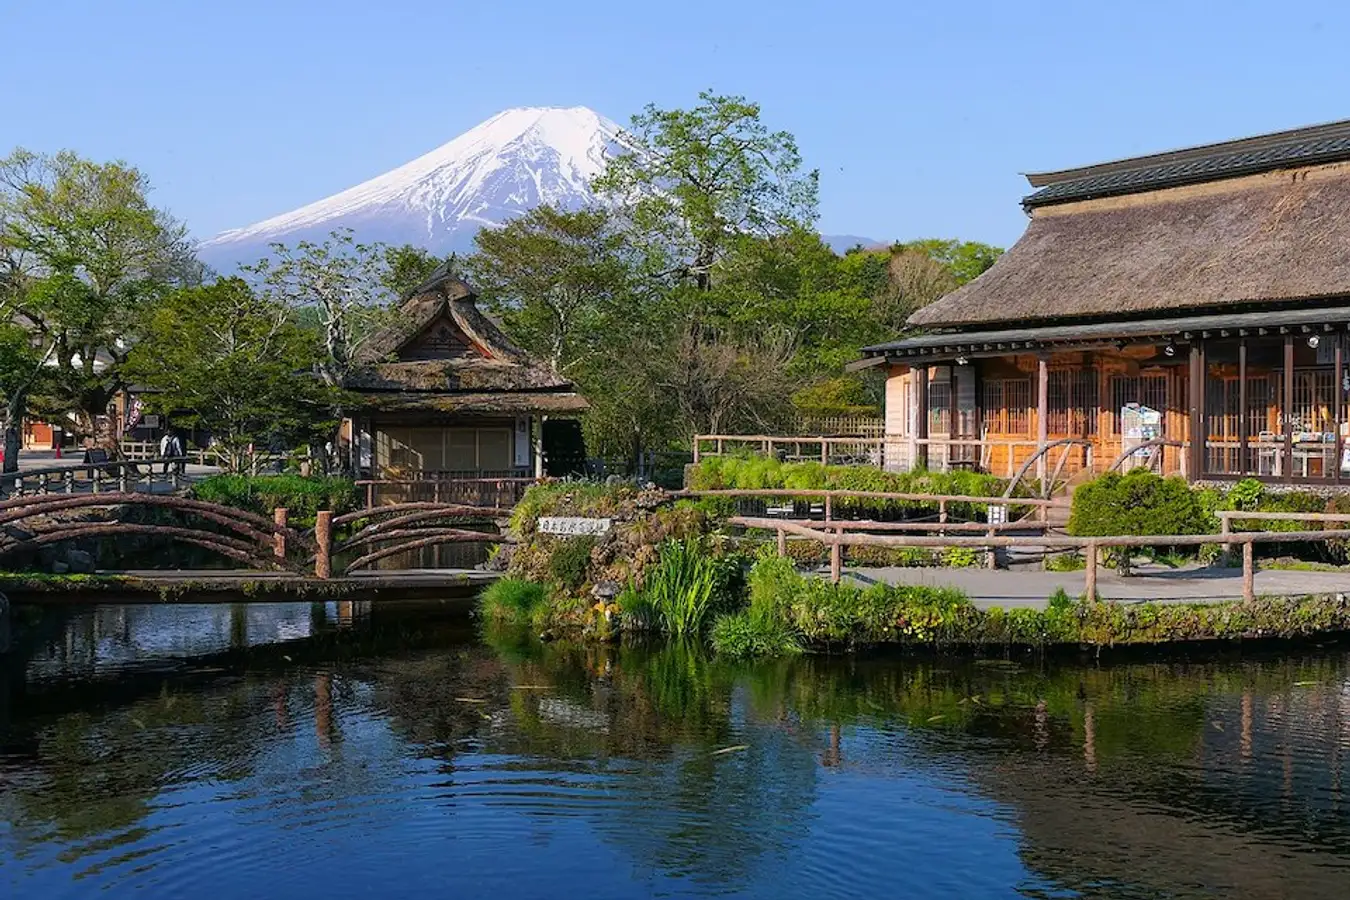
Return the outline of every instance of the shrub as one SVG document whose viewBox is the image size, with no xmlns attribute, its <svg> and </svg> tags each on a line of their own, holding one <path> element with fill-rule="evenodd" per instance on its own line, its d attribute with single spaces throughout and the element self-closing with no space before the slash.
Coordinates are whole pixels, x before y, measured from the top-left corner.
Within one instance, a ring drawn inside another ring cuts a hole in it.
<svg viewBox="0 0 1350 900">
<path fill-rule="evenodd" d="M 537 611 L 543 608 L 546 598 L 544 585 L 519 579 L 503 578 L 491 584 L 479 597 L 479 609 L 484 618 L 497 623 L 514 624 L 531 624 Z"/>
<path fill-rule="evenodd" d="M 695 490 L 735 489 L 740 490 L 778 489 L 811 491 L 836 490 L 921 494 L 949 494 L 995 498 L 1001 495 L 1008 482 L 995 476 L 961 470 L 945 473 L 916 470 L 906 472 L 890 472 L 868 466 L 826 466 L 817 462 L 783 463 L 770 457 L 708 457 L 689 469 L 689 486 Z M 936 502 L 912 501 L 881 502 L 865 499 L 841 499 L 835 503 L 838 509 L 901 510 L 930 510 L 936 508 Z M 985 513 L 985 504 L 952 504 L 950 512 L 956 516 L 974 518 Z"/>
<path fill-rule="evenodd" d="M 721 615 L 715 620 L 710 633 L 711 644 L 716 653 L 734 658 L 766 657 L 799 654 L 803 648 L 797 635 L 786 622 L 773 617 L 756 615 L 748 609 L 739 612 Z"/>
<path fill-rule="evenodd" d="M 1054 572 L 1066 572 L 1082 570 L 1086 568 L 1086 561 L 1083 556 L 1076 552 L 1064 552 L 1066 553 L 1053 554 L 1046 557 L 1044 563 L 1044 570 Z"/>
<path fill-rule="evenodd" d="M 1135 535 L 1180 535 L 1205 533 L 1210 525 L 1195 494 L 1180 476 L 1164 478 L 1141 468 L 1124 475 L 1112 472 L 1081 486 L 1074 493 L 1068 530 L 1071 534 L 1083 536 Z"/>
<path fill-rule="evenodd" d="M 575 592 L 586 583 L 592 552 L 597 540 L 592 536 L 577 536 L 556 539 L 552 545 L 552 551 L 548 561 L 549 576 L 556 585 L 569 592 Z"/>
<path fill-rule="evenodd" d="M 334 477 L 307 477 L 296 475 L 278 475 L 256 476 L 223 474 L 207 477 L 193 486 L 192 495 L 195 499 L 216 503 L 268 516 L 278 507 L 288 508 L 291 525 L 312 525 L 318 511 L 327 509 L 339 515 L 357 508 L 358 498 L 354 484 L 350 480 Z"/>
</svg>

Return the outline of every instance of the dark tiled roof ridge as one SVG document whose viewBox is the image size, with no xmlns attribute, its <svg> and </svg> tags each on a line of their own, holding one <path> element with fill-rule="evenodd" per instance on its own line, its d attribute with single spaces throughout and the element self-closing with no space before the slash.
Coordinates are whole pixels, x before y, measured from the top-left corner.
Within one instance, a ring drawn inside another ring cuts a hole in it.
<svg viewBox="0 0 1350 900">
<path fill-rule="evenodd" d="M 1055 172 L 1027 175 L 1029 182 L 1040 189 L 1023 199 L 1023 206 L 1028 209 L 1050 204 L 1140 192 L 1219 180 L 1286 168 L 1350 160 L 1350 120 L 1299 129 Z"/>
</svg>

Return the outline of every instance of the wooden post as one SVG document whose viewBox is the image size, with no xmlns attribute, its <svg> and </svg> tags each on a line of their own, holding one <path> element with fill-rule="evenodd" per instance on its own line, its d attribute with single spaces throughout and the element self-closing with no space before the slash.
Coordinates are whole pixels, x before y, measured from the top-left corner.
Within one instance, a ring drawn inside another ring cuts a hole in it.
<svg viewBox="0 0 1350 900">
<path fill-rule="evenodd" d="M 1200 339 L 1196 338 L 1191 345 L 1190 350 L 1188 390 L 1189 424 L 1189 436 L 1190 444 L 1188 457 L 1187 476 L 1188 480 L 1197 480 L 1203 476 L 1206 441 L 1203 407 L 1205 372 Z"/>
<path fill-rule="evenodd" d="M 1085 597 L 1088 602 L 1096 601 L 1097 591 L 1097 571 L 1098 557 L 1097 546 L 1095 542 L 1089 542 L 1084 551 L 1085 555 Z"/>
<path fill-rule="evenodd" d="M 840 584 L 842 573 L 841 535 L 837 535 L 831 544 L 830 557 L 830 563 L 831 583 L 836 584 Z"/>
<path fill-rule="evenodd" d="M 1238 354 L 1239 402 L 1238 422 L 1239 434 L 1238 475 L 1246 475 L 1250 473 L 1249 435 L 1250 428 L 1248 407 L 1249 403 L 1247 378 L 1248 350 L 1246 338 L 1242 338 L 1239 343 Z"/>
<path fill-rule="evenodd" d="M 545 459 L 543 443 L 543 424 L 546 418 L 542 416 L 534 416 L 532 420 L 532 432 L 534 432 L 534 460 L 533 469 L 535 480 L 542 479 L 545 473 Z"/>
<path fill-rule="evenodd" d="M 327 510 L 317 512 L 315 530 L 315 538 L 317 549 L 315 565 L 315 574 L 317 578 L 326 579 L 331 578 L 331 546 L 332 512 Z"/>
<path fill-rule="evenodd" d="M 985 564 L 987 569 L 993 570 L 997 568 L 997 550 L 991 546 L 986 550 L 985 559 Z M 991 525 L 987 533 L 987 537 L 991 539 L 995 537 L 997 530 Z"/>
<path fill-rule="evenodd" d="M 827 523 L 831 522 L 833 518 L 832 511 L 832 496 L 826 493 L 824 500 L 824 512 L 825 522 Z"/>
<path fill-rule="evenodd" d="M 910 468 L 926 469 L 928 461 L 928 447 L 927 443 L 929 422 L 929 380 L 928 367 L 916 366 L 914 370 L 916 381 L 916 402 L 915 455 Z"/>
<path fill-rule="evenodd" d="M 1243 600 L 1251 603 L 1254 599 L 1254 541 L 1250 537 L 1243 543 Z"/>
<path fill-rule="evenodd" d="M 1284 420 L 1283 424 L 1284 446 L 1284 480 L 1291 483 L 1293 479 L 1293 419 L 1292 415 L 1294 386 L 1294 334 L 1285 333 L 1282 411 Z"/>
<path fill-rule="evenodd" d="M 693 462 L 696 466 L 700 461 L 700 453 L 701 441 L 699 440 L 699 436 L 695 435 L 693 442 Z"/>
<path fill-rule="evenodd" d="M 777 553 L 779 557 L 787 557 L 787 549 L 786 532 L 781 528 L 777 530 Z"/>
<path fill-rule="evenodd" d="M 1037 474 L 1042 486 L 1042 496 L 1048 496 L 1048 489 L 1045 483 L 1047 475 L 1047 462 L 1044 450 L 1048 440 L 1048 360 L 1044 354 L 1038 356 L 1037 365 Z"/>
<path fill-rule="evenodd" d="M 1222 543 L 1223 551 L 1226 559 L 1231 552 L 1232 546 L 1231 542 L 1226 539 L 1230 536 L 1231 528 L 1231 519 L 1221 511 L 1217 514 L 1221 524 L 1221 533 L 1225 539 Z"/>
<path fill-rule="evenodd" d="M 284 532 L 279 531 L 274 534 L 274 556 L 279 559 L 284 559 L 286 555 L 286 536 Z M 284 507 L 279 507 L 274 510 L 274 523 L 281 528 L 285 528 L 288 523 L 288 509 Z"/>
<path fill-rule="evenodd" d="M 118 488 L 119 492 L 124 493 L 128 492 L 128 468 L 126 464 L 122 464 L 119 468 Z"/>
<path fill-rule="evenodd" d="M 821 448 L 820 452 L 821 460 L 820 459 L 822 465 L 828 465 L 829 461 L 828 442 L 826 438 L 822 435 L 821 440 Z"/>
<path fill-rule="evenodd" d="M 1333 444 L 1332 480 L 1339 485 L 1342 475 L 1341 468 L 1343 447 L 1342 432 L 1342 425 L 1344 421 L 1344 392 L 1342 386 L 1344 360 L 1343 359 L 1343 342 L 1341 334 L 1337 334 L 1334 339 L 1334 375 L 1332 384 L 1334 425 L 1335 438 Z"/>
</svg>

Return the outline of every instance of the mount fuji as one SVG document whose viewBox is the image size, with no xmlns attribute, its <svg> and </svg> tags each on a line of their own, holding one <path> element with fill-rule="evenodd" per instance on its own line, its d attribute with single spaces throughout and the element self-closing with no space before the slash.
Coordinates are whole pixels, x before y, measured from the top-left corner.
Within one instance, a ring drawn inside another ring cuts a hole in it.
<svg viewBox="0 0 1350 900">
<path fill-rule="evenodd" d="M 437 254 L 470 249 L 475 232 L 502 223 L 545 202 L 572 210 L 595 201 L 589 182 L 603 171 L 607 159 L 623 152 L 621 128 L 587 107 L 556 108 L 534 107 L 505 110 L 434 150 L 391 171 L 322 200 L 242 228 L 228 230 L 198 245 L 202 260 L 223 270 L 267 256 L 269 243 L 324 239 L 334 228 L 352 228 L 358 241 L 417 244 Z"/>
</svg>

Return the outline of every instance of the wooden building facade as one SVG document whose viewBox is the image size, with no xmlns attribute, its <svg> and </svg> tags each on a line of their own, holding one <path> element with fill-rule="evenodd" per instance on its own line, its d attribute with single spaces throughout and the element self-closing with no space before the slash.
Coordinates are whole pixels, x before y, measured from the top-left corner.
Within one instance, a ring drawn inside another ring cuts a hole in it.
<svg viewBox="0 0 1350 900">
<path fill-rule="evenodd" d="M 472 289 L 443 268 L 413 292 L 400 308 L 393 323 L 372 339 L 362 352 L 362 364 L 345 385 L 354 398 L 354 415 L 345 428 L 357 470 L 363 478 L 390 481 L 445 481 L 483 479 L 527 479 L 543 475 L 542 421 L 548 416 L 574 416 L 588 407 L 571 383 L 511 343 L 498 327 L 478 309 Z"/>
<path fill-rule="evenodd" d="M 1063 459 L 1063 475 L 1144 464 L 1196 480 L 1254 477 L 1275 482 L 1349 484 L 1350 392 L 1350 121 L 1029 177 L 1035 191 L 1022 202 L 1031 222 L 1021 239 L 982 276 L 911 316 L 914 335 L 866 349 L 860 366 L 886 367 L 886 464 L 892 467 L 967 467 L 1009 475 L 1030 458 Z"/>
</svg>

